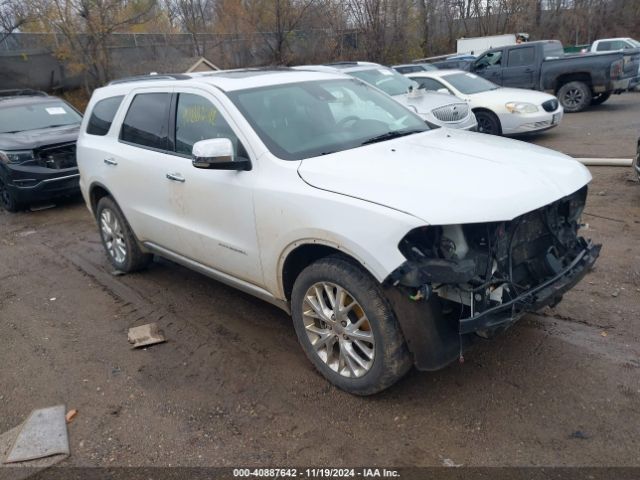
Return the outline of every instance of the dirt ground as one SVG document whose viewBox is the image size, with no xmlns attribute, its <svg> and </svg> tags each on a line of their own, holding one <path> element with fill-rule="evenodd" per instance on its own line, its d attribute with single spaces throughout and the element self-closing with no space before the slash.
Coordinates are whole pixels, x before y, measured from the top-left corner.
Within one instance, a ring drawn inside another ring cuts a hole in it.
<svg viewBox="0 0 640 480">
<path fill-rule="evenodd" d="M 596 168 L 585 215 L 586 235 L 605 245 L 596 267 L 555 309 L 528 316 L 496 340 L 478 342 L 466 355 L 466 361 L 435 373 L 411 372 L 404 380 L 376 397 L 358 398 L 337 390 L 316 373 L 299 348 L 289 317 L 276 308 L 167 261 L 156 261 L 147 272 L 114 277 L 104 255 L 93 219 L 79 200 L 62 203 L 52 209 L 11 215 L 0 211 L 0 433 L 21 423 L 33 409 L 62 403 L 80 412 L 69 426 L 71 456 L 64 464 L 75 466 L 285 466 L 437 466 L 455 464 L 482 466 L 640 466 L 640 186 L 629 168 Z M 528 139 L 575 155 L 631 157 L 640 127 L 640 95 L 615 97 L 601 108 L 566 117 L 559 129 Z M 132 350 L 127 342 L 128 327 L 157 321 L 169 342 L 142 350 Z"/>
</svg>

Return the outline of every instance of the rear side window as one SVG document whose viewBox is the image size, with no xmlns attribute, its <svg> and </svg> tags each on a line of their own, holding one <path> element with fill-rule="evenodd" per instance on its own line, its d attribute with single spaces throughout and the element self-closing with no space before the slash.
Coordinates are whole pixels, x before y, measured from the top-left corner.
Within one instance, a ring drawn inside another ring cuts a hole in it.
<svg viewBox="0 0 640 480">
<path fill-rule="evenodd" d="M 168 132 L 170 101 L 171 97 L 169 93 L 146 93 L 136 95 L 131 104 L 123 123 L 120 137 L 123 141 L 146 147 L 164 150 L 169 150 L 169 137 Z"/>
<path fill-rule="evenodd" d="M 513 49 L 509 51 L 508 67 L 528 66 L 533 64 L 535 57 L 535 47 L 522 47 L 520 48 Z"/>
<path fill-rule="evenodd" d="M 102 136 L 106 135 L 110 128 L 116 113 L 121 103 L 124 96 L 117 96 L 104 99 L 97 102 L 92 111 L 86 130 L 87 134 Z"/>
</svg>

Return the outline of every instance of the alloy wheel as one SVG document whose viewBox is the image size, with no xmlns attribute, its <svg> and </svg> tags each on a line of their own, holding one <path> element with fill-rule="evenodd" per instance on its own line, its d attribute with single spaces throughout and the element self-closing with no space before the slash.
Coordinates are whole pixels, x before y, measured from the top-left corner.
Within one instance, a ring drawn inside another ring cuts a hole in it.
<svg viewBox="0 0 640 480">
<path fill-rule="evenodd" d="M 375 354 L 375 338 L 369 321 L 362 307 L 348 291 L 338 285 L 328 282 L 320 282 L 310 286 L 305 295 L 303 305 L 303 320 L 306 333 L 314 351 L 327 366 L 342 376 L 350 378 L 363 377 L 373 366 Z"/>
<path fill-rule="evenodd" d="M 580 105 L 584 102 L 584 97 L 583 92 L 579 89 L 574 88 L 567 91 L 564 96 L 564 101 L 565 105 L 567 105 L 571 107 L 575 107 Z"/>
<path fill-rule="evenodd" d="M 113 211 L 108 208 L 104 208 L 101 213 L 100 218 L 100 223 L 101 233 L 108 253 L 116 263 L 121 264 L 126 260 L 127 252 L 123 231 L 121 225 Z"/>
</svg>

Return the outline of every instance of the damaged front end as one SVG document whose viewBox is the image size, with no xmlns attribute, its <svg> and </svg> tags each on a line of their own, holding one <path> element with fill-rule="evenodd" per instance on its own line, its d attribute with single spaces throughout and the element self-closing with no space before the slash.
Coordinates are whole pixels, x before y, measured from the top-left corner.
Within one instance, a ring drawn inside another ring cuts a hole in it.
<svg viewBox="0 0 640 480">
<path fill-rule="evenodd" d="M 415 303 L 429 304 L 430 321 L 445 322 L 439 328 L 439 339 L 450 344 L 457 333 L 458 351 L 462 335 L 475 333 L 486 338 L 510 325 L 524 314 L 559 302 L 563 294 L 580 281 L 597 259 L 602 245 L 595 245 L 579 236 L 580 219 L 586 200 L 587 186 L 580 190 L 551 204 L 508 221 L 459 225 L 429 226 L 413 230 L 401 240 L 399 247 L 407 261 L 392 273 L 385 283 L 388 291 L 395 289 L 393 304 L 399 307 L 401 294 Z M 439 364 L 454 360 L 455 348 L 445 344 L 446 354 L 435 362 Z M 412 350 L 419 368 L 421 355 L 415 340 Z M 423 359 L 423 369 L 432 369 L 434 359 Z M 404 329 L 406 322 L 399 320 Z"/>
</svg>

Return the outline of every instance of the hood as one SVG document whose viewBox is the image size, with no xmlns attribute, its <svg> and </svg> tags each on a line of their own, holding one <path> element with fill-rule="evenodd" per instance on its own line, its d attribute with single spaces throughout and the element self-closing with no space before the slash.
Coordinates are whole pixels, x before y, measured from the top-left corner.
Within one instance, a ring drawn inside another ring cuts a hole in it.
<svg viewBox="0 0 640 480">
<path fill-rule="evenodd" d="M 489 102 L 492 104 L 505 104 L 509 102 L 525 102 L 534 104 L 538 106 L 545 102 L 557 98 L 552 95 L 542 92 L 524 89 L 501 87 L 497 89 L 470 95 L 467 96 L 476 104 L 480 99 L 484 102 Z"/>
<path fill-rule="evenodd" d="M 577 161 L 563 154 L 523 142 L 480 134 L 442 128 L 332 154 L 303 160 L 299 167 L 299 174 L 306 183 L 317 188 L 361 199 L 407 213 L 433 225 L 459 224 L 510 220 L 525 213 L 539 208 L 574 192 L 589 182 L 591 178 L 589 171 Z"/>
<path fill-rule="evenodd" d="M 453 104 L 465 103 L 456 97 L 448 94 L 434 93 L 428 93 L 418 90 L 418 92 L 412 95 L 408 94 L 405 94 L 393 96 L 393 99 L 405 106 L 407 106 L 419 114 L 429 114 L 433 109 Z"/>
<path fill-rule="evenodd" d="M 76 141 L 78 137 L 80 124 L 68 126 L 25 131 L 16 133 L 4 133 L 0 134 L 0 150 L 32 150 L 49 145 Z"/>
</svg>

